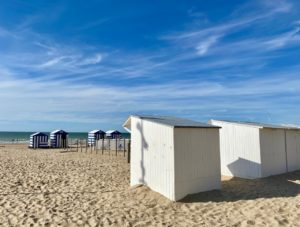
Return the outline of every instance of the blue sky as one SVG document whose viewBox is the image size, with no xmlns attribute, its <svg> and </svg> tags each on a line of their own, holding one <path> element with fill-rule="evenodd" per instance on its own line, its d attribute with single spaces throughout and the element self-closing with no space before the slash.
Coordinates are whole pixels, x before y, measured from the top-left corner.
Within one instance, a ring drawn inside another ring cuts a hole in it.
<svg viewBox="0 0 300 227">
<path fill-rule="evenodd" d="M 122 129 L 121 125 L 130 114 L 153 114 L 178 116 L 205 122 L 210 119 L 223 119 L 257 121 L 271 123 L 300 124 L 300 2 L 296 0 L 218 1 L 137 1 L 77 1 L 73 0 L 53 1 L 25 1 L 12 0 L 0 2 L 0 130 L 44 131 L 60 128 L 72 131 L 87 131 L 95 128 L 108 129 L 113 128 Z"/>
</svg>

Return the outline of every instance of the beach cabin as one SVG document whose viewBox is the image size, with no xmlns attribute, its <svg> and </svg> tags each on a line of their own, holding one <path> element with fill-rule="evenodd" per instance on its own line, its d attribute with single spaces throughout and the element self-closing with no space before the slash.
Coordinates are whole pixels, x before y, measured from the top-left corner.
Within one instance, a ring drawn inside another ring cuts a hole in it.
<svg viewBox="0 0 300 227">
<path fill-rule="evenodd" d="M 95 146 L 97 140 L 104 139 L 106 133 L 104 131 L 100 130 L 93 130 L 89 132 L 88 135 L 88 145 L 91 146 Z"/>
<path fill-rule="evenodd" d="M 221 173 L 224 175 L 233 176 L 250 179 L 260 178 L 292 171 L 300 170 L 300 129 L 295 127 L 274 125 L 249 122 L 221 121 L 219 120 L 212 120 L 208 123 L 221 127 L 220 134 Z"/>
<path fill-rule="evenodd" d="M 62 130 L 56 130 L 50 133 L 50 146 L 53 148 L 67 148 L 68 144 L 68 133 Z"/>
<path fill-rule="evenodd" d="M 117 139 L 121 138 L 121 132 L 120 132 L 116 130 L 110 130 L 106 132 L 106 138 L 111 139 Z"/>
<path fill-rule="evenodd" d="M 48 145 L 48 135 L 44 133 L 38 132 L 36 133 L 35 133 L 31 135 L 30 136 L 29 148 L 46 148 L 50 147 Z"/>
<path fill-rule="evenodd" d="M 219 127 L 180 118 L 160 116 L 150 116 L 137 115 L 129 117 L 123 126 L 127 131 L 131 132 L 131 156 L 130 165 L 131 171 L 130 182 L 131 186 L 142 184 L 147 186 L 153 190 L 160 193 L 171 200 L 176 201 L 182 199 L 187 195 L 209 190 L 220 189 L 221 185 L 220 163 L 219 142 Z"/>
</svg>

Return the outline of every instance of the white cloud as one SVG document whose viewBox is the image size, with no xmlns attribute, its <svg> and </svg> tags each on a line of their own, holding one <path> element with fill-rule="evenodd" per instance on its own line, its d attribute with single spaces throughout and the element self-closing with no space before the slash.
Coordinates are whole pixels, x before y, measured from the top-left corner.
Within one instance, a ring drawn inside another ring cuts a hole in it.
<svg viewBox="0 0 300 227">
<path fill-rule="evenodd" d="M 212 36 L 210 37 L 209 37 L 205 40 L 201 42 L 196 46 L 197 54 L 201 56 L 206 54 L 211 46 L 212 46 L 217 42 L 220 37 L 221 36 Z"/>
<path fill-rule="evenodd" d="M 246 113 L 247 112 L 260 111 L 264 112 L 266 107 L 271 105 L 264 97 L 277 97 L 275 103 L 273 100 L 271 109 L 279 106 L 287 111 L 291 110 L 295 111 L 295 106 L 288 106 L 287 97 L 280 97 L 282 94 L 291 94 L 295 100 L 295 102 L 300 101 L 300 96 L 298 92 L 300 89 L 300 79 L 296 77 L 298 70 L 296 69 L 289 74 L 287 74 L 283 78 L 281 73 L 266 77 L 266 74 L 261 79 L 258 75 L 255 78 L 241 81 L 232 81 L 231 83 L 190 80 L 177 81 L 160 84 L 134 85 L 130 86 L 122 85 L 116 85 L 94 84 L 88 85 L 84 83 L 71 83 L 58 80 L 52 81 L 42 81 L 34 79 L 23 79 L 13 78 L 1 79 L 0 88 L 0 97 L 1 105 L 0 120 L 9 118 L 18 121 L 32 122 L 43 121 L 55 122 L 59 121 L 64 122 L 88 124 L 103 123 L 103 118 L 107 122 L 118 114 L 125 116 L 131 113 L 144 113 L 153 112 L 158 114 L 162 113 L 192 115 L 196 113 L 219 114 L 227 114 L 225 113 L 218 113 L 218 110 L 225 109 L 232 113 L 233 111 Z M 122 118 L 118 118 L 120 123 Z"/>
<path fill-rule="evenodd" d="M 102 54 L 98 53 L 99 54 L 95 54 L 95 56 L 88 58 L 83 59 L 80 63 L 82 65 L 90 65 L 97 64 L 101 62 L 103 58 Z"/>
<path fill-rule="evenodd" d="M 265 43 L 269 48 L 274 49 L 281 48 L 291 43 L 296 42 L 300 42 L 300 33 L 299 35 L 300 28 L 298 27 L 293 30 L 289 32 L 283 34 L 273 38 L 265 42 Z"/>
<path fill-rule="evenodd" d="M 298 107 L 292 106 L 290 99 L 295 103 L 300 102 L 300 81 L 298 75 L 299 68 L 293 68 L 290 73 L 284 70 L 280 74 L 272 75 L 260 70 L 259 66 L 265 66 L 273 58 L 278 57 L 273 50 L 284 47 L 292 43 L 298 43 L 299 35 L 299 29 L 279 35 L 261 33 L 256 37 L 243 34 L 232 39 L 220 39 L 235 32 L 241 32 L 250 25 L 255 29 L 256 22 L 270 23 L 262 19 L 271 18 L 276 14 L 289 11 L 290 8 L 286 6 L 281 9 L 273 5 L 269 5 L 270 11 L 251 14 L 209 26 L 204 29 L 192 29 L 178 32 L 175 36 L 169 36 L 167 47 L 153 50 L 146 49 L 140 52 L 105 49 L 105 55 L 98 46 L 85 46 L 84 44 L 75 46 L 56 42 L 46 35 L 37 34 L 32 31 L 22 33 L 23 38 L 17 50 L 13 49 L 12 53 L 0 53 L 0 99 L 1 105 L 0 120 L 9 118 L 18 121 L 61 121 L 79 123 L 97 123 L 108 122 L 112 118 L 117 119 L 120 125 L 121 117 L 131 113 L 162 113 L 191 116 L 207 116 L 211 114 L 236 114 L 248 116 L 254 113 L 264 112 L 266 108 L 273 110 L 285 109 L 291 113 L 299 112 Z M 32 79 L 31 72 L 36 78 Z M 118 78 L 112 80 L 106 78 Z"/>
<path fill-rule="evenodd" d="M 159 84 L 139 85 L 129 87 L 113 85 L 98 85 L 70 84 L 66 82 L 52 81 L 54 82 L 38 82 L 32 79 L 21 80 L 17 79 L 3 80 L 1 83 L 0 100 L 7 98 L 13 100 L 24 99 L 23 105 L 27 106 L 25 111 L 34 111 L 36 107 L 40 111 L 59 109 L 64 106 L 69 112 L 83 111 L 87 112 L 92 111 L 97 109 L 110 112 L 121 107 L 125 109 L 128 102 L 134 102 L 137 109 L 142 110 L 147 110 L 146 102 L 154 102 L 158 103 L 165 102 L 172 102 L 179 99 L 186 100 L 197 98 L 218 97 L 223 98 L 235 96 L 238 97 L 246 95 L 254 96 L 275 95 L 290 92 L 296 94 L 300 87 L 300 79 L 291 77 L 293 74 L 288 76 L 288 80 L 279 76 L 262 79 L 253 79 L 241 82 L 224 83 L 191 81 L 180 81 L 158 85 Z M 3 102 L 3 107 L 13 105 L 18 102 Z M 94 97 L 106 97 L 98 99 Z M 43 101 L 48 105 L 42 105 Z M 74 106 L 74 102 L 78 104 Z M 35 99 L 35 102 L 30 101 Z M 20 107 L 17 104 L 16 108 Z"/>
<path fill-rule="evenodd" d="M 266 0 L 253 3 L 247 4 L 242 5 L 242 13 L 232 15 L 232 19 L 228 19 L 221 23 L 209 26 L 209 24 L 202 28 L 197 28 L 191 29 L 181 32 L 177 32 L 163 36 L 162 38 L 169 41 L 173 42 L 175 46 L 188 49 L 191 48 L 195 48 L 195 43 L 197 44 L 196 48 L 198 55 L 205 55 L 210 48 L 215 44 L 216 44 L 220 37 L 225 37 L 239 31 L 254 25 L 259 22 L 262 23 L 268 23 L 269 20 L 281 14 L 290 12 L 293 6 L 290 2 L 283 0 L 270 1 Z M 214 49 L 222 48 L 223 43 L 219 45 Z M 238 8 L 236 11 L 239 12 Z"/>
<path fill-rule="evenodd" d="M 65 57 L 57 57 L 55 58 L 50 60 L 46 62 L 41 64 L 39 67 L 44 68 L 50 67 L 55 65 L 61 62 L 64 58 Z"/>
<path fill-rule="evenodd" d="M 33 42 L 33 44 L 37 46 L 47 50 L 47 54 L 49 55 L 53 55 L 57 53 L 58 53 L 57 47 L 42 43 L 37 41 L 38 42 Z"/>
<path fill-rule="evenodd" d="M 266 7 L 273 13 L 286 13 L 290 12 L 293 7 L 293 5 L 290 1 L 286 0 L 271 0 L 273 1 L 268 0 L 264 0 L 260 2 Z"/>
<path fill-rule="evenodd" d="M 264 0 L 266 1 L 257 2 L 260 4 L 256 4 L 256 8 L 246 7 L 245 12 L 243 15 L 233 17 L 233 19 L 225 21 L 221 23 L 216 25 L 208 26 L 204 28 L 197 29 L 197 28 L 190 30 L 169 35 L 162 36 L 163 39 L 172 40 L 179 41 L 177 40 L 192 39 L 204 37 L 211 35 L 226 34 L 232 33 L 238 29 L 244 28 L 252 25 L 257 22 L 262 21 L 280 14 L 284 13 L 288 13 L 292 8 L 292 4 L 284 0 L 278 0 L 274 1 Z M 260 5 L 264 6 L 260 9 L 259 7 Z"/>
</svg>

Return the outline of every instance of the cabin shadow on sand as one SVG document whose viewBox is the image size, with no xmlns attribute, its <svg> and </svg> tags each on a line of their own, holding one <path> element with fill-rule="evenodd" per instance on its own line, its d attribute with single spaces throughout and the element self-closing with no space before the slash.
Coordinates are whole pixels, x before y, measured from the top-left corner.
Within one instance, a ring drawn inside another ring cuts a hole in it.
<svg viewBox="0 0 300 227">
<path fill-rule="evenodd" d="M 74 149 L 72 150 L 63 150 L 58 153 L 78 153 L 78 151 Z"/>
<path fill-rule="evenodd" d="M 271 198 L 294 197 L 300 194 L 300 171 L 297 171 L 289 173 L 264 178 L 251 180 L 234 177 L 226 180 L 222 180 L 222 186 L 221 190 L 217 190 L 190 195 L 179 201 L 184 203 L 207 202 L 233 202 L 243 200 L 252 200 L 262 198 Z"/>
</svg>

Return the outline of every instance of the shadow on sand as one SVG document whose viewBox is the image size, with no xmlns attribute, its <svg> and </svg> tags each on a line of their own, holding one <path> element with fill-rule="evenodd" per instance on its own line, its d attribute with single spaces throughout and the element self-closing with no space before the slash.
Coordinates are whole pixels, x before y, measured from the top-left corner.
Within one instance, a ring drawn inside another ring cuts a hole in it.
<svg viewBox="0 0 300 227">
<path fill-rule="evenodd" d="M 221 190 L 217 190 L 189 195 L 180 201 L 184 203 L 205 202 L 233 202 L 241 200 L 250 200 L 262 198 L 296 197 L 300 192 L 300 171 L 297 171 L 289 173 L 264 178 L 251 180 L 234 177 L 228 180 L 223 180 Z"/>
<path fill-rule="evenodd" d="M 73 153 L 71 152 L 75 153 L 74 152 L 78 153 L 77 150 L 63 150 L 58 153 Z"/>
</svg>

